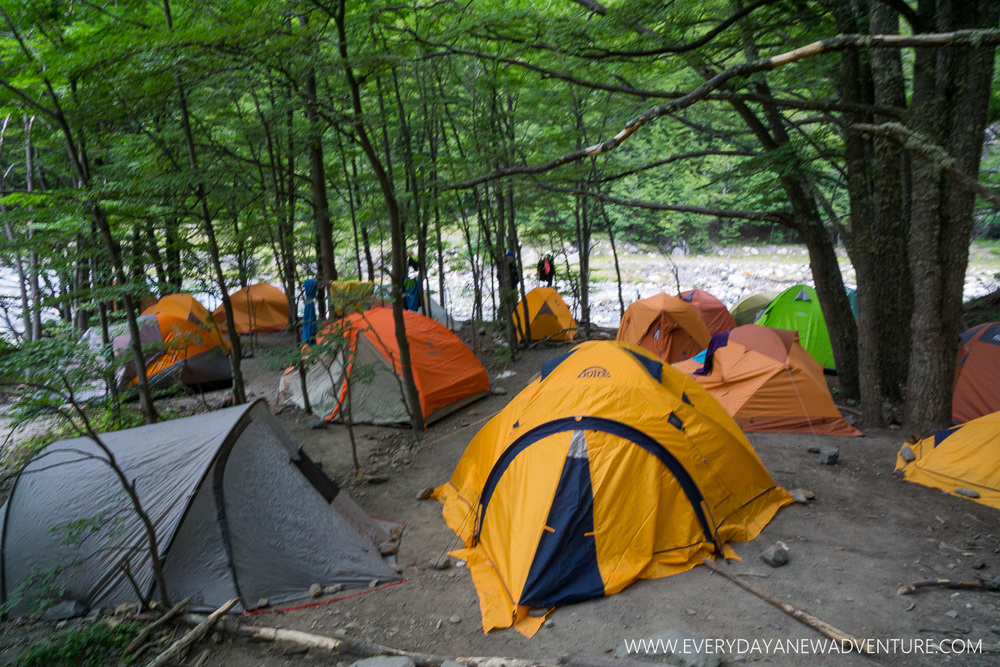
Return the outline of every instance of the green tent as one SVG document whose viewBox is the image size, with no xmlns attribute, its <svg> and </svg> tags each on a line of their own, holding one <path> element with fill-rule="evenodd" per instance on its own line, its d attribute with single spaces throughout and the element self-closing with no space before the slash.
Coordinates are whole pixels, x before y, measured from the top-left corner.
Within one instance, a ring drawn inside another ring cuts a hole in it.
<svg viewBox="0 0 1000 667">
<path fill-rule="evenodd" d="M 794 330 L 798 332 L 800 343 L 820 365 L 827 369 L 836 369 L 828 331 L 815 289 L 804 285 L 797 285 L 787 289 L 776 297 L 761 314 L 755 323 L 778 329 Z"/>
<path fill-rule="evenodd" d="M 848 297 L 853 317 L 854 315 L 855 320 L 858 320 L 858 316 L 857 293 L 855 289 L 849 287 L 845 287 L 846 292 Z"/>
<path fill-rule="evenodd" d="M 775 292 L 766 292 L 758 294 L 751 294 L 740 299 L 734 306 L 731 313 L 738 326 L 754 323 L 758 316 L 778 294 Z"/>
</svg>

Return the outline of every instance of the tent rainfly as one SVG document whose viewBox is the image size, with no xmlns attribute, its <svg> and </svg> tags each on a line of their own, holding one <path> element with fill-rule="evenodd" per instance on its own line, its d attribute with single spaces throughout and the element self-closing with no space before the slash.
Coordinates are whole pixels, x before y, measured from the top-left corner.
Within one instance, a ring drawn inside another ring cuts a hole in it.
<svg viewBox="0 0 1000 667">
<path fill-rule="evenodd" d="M 552 287 L 537 287 L 526 293 L 525 298 L 519 302 L 512 315 L 518 340 L 523 340 L 527 334 L 523 319 L 527 308 L 527 319 L 530 329 L 531 340 L 572 341 L 576 333 L 576 324 L 569 307 L 558 292 Z"/>
<path fill-rule="evenodd" d="M 680 297 L 695 307 L 712 335 L 732 330 L 736 327 L 735 320 L 722 302 L 717 298 L 704 290 L 697 289 L 681 292 Z"/>
<path fill-rule="evenodd" d="M 513 626 L 528 637 L 538 630 L 550 608 L 616 593 L 637 579 L 665 577 L 692 569 L 706 558 L 735 555 L 726 542 L 753 539 L 791 497 L 773 480 L 733 419 L 696 383 L 638 346 L 591 340 L 542 365 L 541 375 L 482 428 L 466 449 L 449 482 L 434 491 L 443 504 L 443 518 L 465 545 L 451 554 L 466 561 L 479 597 L 484 631 Z"/>
<path fill-rule="evenodd" d="M 257 333 L 265 333 L 283 331 L 288 325 L 288 298 L 278 287 L 265 283 L 258 283 L 239 290 L 230 296 L 237 332 L 242 335 Z M 213 317 L 223 331 L 227 331 L 224 306 L 220 305 L 213 313 Z"/>
<path fill-rule="evenodd" d="M 661 293 L 648 298 L 637 300 L 628 306 L 618 329 L 616 340 L 641 346 L 652 352 L 662 360 L 671 363 L 690 358 L 707 346 L 711 335 L 702 317 L 692 304 L 677 296 Z"/>
<path fill-rule="evenodd" d="M 961 335 L 956 364 L 953 393 L 953 409 L 952 418 L 955 423 L 965 422 L 1000 410 L 1000 322 L 991 322 L 973 327 Z"/>
<path fill-rule="evenodd" d="M 826 435 L 855 436 L 863 435 L 844 419 L 834 402 L 825 380 L 822 367 L 799 345 L 796 332 L 754 325 L 745 325 L 713 337 L 704 359 L 697 358 L 678 363 L 674 366 L 696 381 L 712 395 L 745 431 L 814 433 Z"/>
<path fill-rule="evenodd" d="M 392 309 L 384 307 L 354 314 L 323 327 L 317 336 L 318 347 L 306 351 L 306 387 L 312 412 L 328 420 L 339 419 L 348 409 L 354 422 L 382 424 L 406 423 L 409 419 L 402 393 L 400 358 Z M 486 395 L 489 391 L 489 379 L 485 369 L 472 352 L 456 335 L 434 320 L 412 311 L 403 311 L 413 373 L 425 422 L 433 422 Z M 304 409 L 305 403 L 298 369 L 293 366 L 284 372 L 279 385 L 279 401 L 289 400 Z M 340 349 L 323 343 L 331 337 L 345 339 Z M 357 369 L 365 369 L 356 375 Z"/>
<path fill-rule="evenodd" d="M 766 293 L 752 294 L 742 297 L 732 308 L 731 313 L 737 326 L 754 323 L 757 317 L 778 294 L 775 292 L 764 292 Z"/>
<path fill-rule="evenodd" d="M 210 413 L 100 435 L 135 488 L 145 511 L 153 519 L 169 596 L 174 601 L 192 595 L 191 611 L 209 611 L 238 596 L 244 601 L 232 609 L 235 613 L 265 597 L 273 604 L 308 596 L 311 584 L 361 586 L 377 579 L 388 583 L 399 578 L 379 556 L 378 543 L 390 538 L 386 527 L 368 516 L 303 452 L 294 436 L 272 416 L 263 400 Z M 0 603 L 11 604 L 10 615 L 31 612 L 33 600 L 58 590 L 56 601 L 75 601 L 82 610 L 139 601 L 139 596 L 158 597 L 144 530 L 104 453 L 88 438 L 54 442 L 34 457 L 16 478 L 6 503 L 0 510 Z"/>
<path fill-rule="evenodd" d="M 211 319 L 206 322 L 197 321 L 197 310 L 192 310 L 186 315 L 157 312 L 155 303 L 137 319 L 147 376 L 153 389 L 164 389 L 179 383 L 191 387 L 214 388 L 229 385 L 232 381 L 231 365 L 227 358 L 230 348 Z M 111 344 L 115 354 L 122 361 L 114 376 L 119 391 L 126 391 L 137 384 L 137 370 L 129 350 L 132 336 L 126 326 L 115 327 Z M 87 344 L 98 350 L 102 345 L 99 331 L 95 327 L 86 334 Z"/>
<path fill-rule="evenodd" d="M 995 508 L 1000 510 L 1000 412 L 996 412 L 939 432 L 918 442 L 913 438 L 902 446 L 897 457 L 895 475 L 910 481 Z"/>
<path fill-rule="evenodd" d="M 755 323 L 762 326 L 797 331 L 800 344 L 823 368 L 835 370 L 835 363 L 828 330 L 815 288 L 804 285 L 795 285 L 783 291 L 761 312 Z"/>
</svg>

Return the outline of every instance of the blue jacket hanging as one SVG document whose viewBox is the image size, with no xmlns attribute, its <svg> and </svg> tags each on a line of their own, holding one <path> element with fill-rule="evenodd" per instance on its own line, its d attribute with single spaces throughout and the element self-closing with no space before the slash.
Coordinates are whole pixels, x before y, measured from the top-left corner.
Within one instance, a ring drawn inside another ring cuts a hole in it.
<svg viewBox="0 0 1000 667">
<path fill-rule="evenodd" d="M 305 299 L 303 315 L 302 334 L 302 342 L 311 345 L 315 344 L 316 340 L 317 327 L 316 320 L 315 299 L 317 291 L 317 279 L 310 278 L 303 282 L 303 287 Z"/>
</svg>

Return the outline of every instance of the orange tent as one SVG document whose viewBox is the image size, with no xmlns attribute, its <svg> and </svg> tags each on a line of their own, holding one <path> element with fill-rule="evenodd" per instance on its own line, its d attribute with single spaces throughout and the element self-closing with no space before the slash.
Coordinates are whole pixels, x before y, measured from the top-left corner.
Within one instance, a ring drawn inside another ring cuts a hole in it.
<svg viewBox="0 0 1000 667">
<path fill-rule="evenodd" d="M 382 307 L 351 315 L 322 327 L 317 336 L 317 346 L 307 353 L 306 385 L 312 412 L 328 420 L 336 419 L 348 399 L 348 377 L 350 382 L 351 419 L 356 422 L 377 423 L 406 423 L 408 419 L 400 381 L 401 367 L 392 308 Z M 413 373 L 425 422 L 434 421 L 487 394 L 490 386 L 485 368 L 459 338 L 440 323 L 413 311 L 404 311 L 404 319 Z M 291 400 L 301 407 L 305 405 L 298 369 L 292 366 L 282 376 L 279 389 L 279 400 Z M 323 345 L 324 338 L 340 336 L 346 339 L 344 346 Z M 365 369 L 364 373 L 352 375 L 355 368 Z"/>
<path fill-rule="evenodd" d="M 963 333 L 960 339 L 954 382 L 952 420 L 957 423 L 966 422 L 1000 410 L 1000 323 L 993 322 L 976 326 Z"/>
<path fill-rule="evenodd" d="M 177 293 L 163 296 L 155 303 L 142 311 L 141 315 L 147 315 L 158 313 L 190 322 L 201 327 L 209 327 L 213 329 L 217 329 L 212 313 L 191 295 L 183 293 Z M 229 342 L 223 337 L 216 335 L 220 344 L 228 355 L 230 349 Z"/>
<path fill-rule="evenodd" d="M 697 309 L 679 297 L 663 293 L 633 302 L 626 310 L 615 340 L 639 345 L 649 350 L 665 361 L 671 363 L 689 358 L 708 346 L 711 335 Z"/>
<path fill-rule="evenodd" d="M 259 283 L 244 288 L 230 295 L 237 330 L 241 334 L 274 332 L 284 330 L 288 325 L 288 300 L 284 293 L 274 285 Z M 220 305 L 213 313 L 213 317 L 223 330 L 226 331 L 225 314 L 224 307 Z"/>
<path fill-rule="evenodd" d="M 735 320 L 726 307 L 720 300 L 704 290 L 697 289 L 681 292 L 680 297 L 695 307 L 712 335 L 732 330 L 737 326 Z"/>
<path fill-rule="evenodd" d="M 674 366 L 700 383 L 726 410 L 745 431 L 788 432 L 802 432 L 826 435 L 859 436 L 860 432 L 846 421 L 836 407 L 826 384 L 822 368 L 799 343 L 797 332 L 754 325 L 745 325 L 726 333 L 715 336 L 704 361 L 693 359 L 679 363 Z"/>
<path fill-rule="evenodd" d="M 147 376 L 152 388 L 163 388 L 178 383 L 190 386 L 218 386 L 232 381 L 231 367 L 227 357 L 228 349 L 215 326 L 194 322 L 164 313 L 150 312 L 137 318 L 140 342 L 143 348 Z M 127 351 L 131 343 L 131 337 L 127 328 L 122 327 L 121 332 L 113 338 L 112 343 L 116 356 L 121 355 L 125 362 L 116 373 L 116 381 L 120 390 L 124 390 L 136 384 L 137 371 L 130 355 Z M 99 344 L 99 339 L 95 339 L 95 344 Z"/>
<path fill-rule="evenodd" d="M 522 322 L 526 304 L 532 340 L 542 340 L 547 338 L 554 341 L 572 341 L 576 333 L 576 325 L 569 307 L 555 289 L 548 287 L 536 287 L 528 292 L 518 304 L 512 316 L 519 341 L 525 337 L 525 327 Z"/>
</svg>

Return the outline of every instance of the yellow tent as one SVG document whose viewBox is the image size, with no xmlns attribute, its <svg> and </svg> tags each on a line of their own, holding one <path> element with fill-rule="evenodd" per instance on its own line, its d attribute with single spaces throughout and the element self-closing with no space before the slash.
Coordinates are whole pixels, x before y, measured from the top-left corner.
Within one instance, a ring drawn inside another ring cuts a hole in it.
<svg viewBox="0 0 1000 667">
<path fill-rule="evenodd" d="M 590 341 L 544 364 L 540 375 L 481 430 L 466 449 L 449 483 L 436 489 L 446 522 L 465 544 L 452 555 L 467 561 L 479 596 L 484 631 L 511 626 L 530 637 L 545 618 L 528 612 L 619 592 L 636 579 L 662 577 L 686 571 L 710 556 L 736 557 L 726 542 L 753 539 L 790 497 L 776 485 L 739 428 L 724 410 L 696 383 L 640 347 L 608 341 Z"/>
<path fill-rule="evenodd" d="M 527 307 L 532 340 L 540 340 L 548 338 L 557 341 L 571 341 L 576 334 L 576 324 L 566 303 L 555 289 L 546 287 L 537 287 L 528 292 L 525 297 L 519 304 L 512 315 L 519 340 L 524 339 L 525 327 L 523 323 L 525 303 Z"/>
<path fill-rule="evenodd" d="M 1000 509 L 1000 412 L 995 412 L 952 428 L 939 431 L 932 436 L 919 441 L 912 440 L 903 445 L 898 455 L 895 474 L 908 480 L 958 496 L 972 499 L 979 503 Z"/>
</svg>

